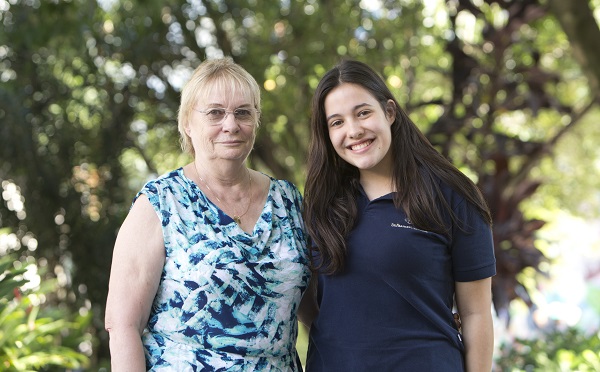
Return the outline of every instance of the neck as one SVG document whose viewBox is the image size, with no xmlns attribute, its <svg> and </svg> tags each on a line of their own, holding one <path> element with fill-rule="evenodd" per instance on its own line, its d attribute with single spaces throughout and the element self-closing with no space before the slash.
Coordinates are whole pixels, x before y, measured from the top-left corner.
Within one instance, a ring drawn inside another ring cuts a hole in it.
<svg viewBox="0 0 600 372">
<path fill-rule="evenodd" d="M 241 184 L 247 186 L 247 174 L 248 170 L 246 167 L 244 162 L 235 161 L 219 161 L 212 159 L 203 159 L 195 158 L 192 165 L 195 167 L 198 176 L 216 187 L 230 187 Z"/>
<path fill-rule="evenodd" d="M 222 179 L 218 182 L 214 180 L 208 179 L 206 170 L 202 175 L 197 163 L 196 160 L 191 164 L 206 194 L 207 190 L 210 193 L 209 198 L 215 197 L 219 207 L 232 217 L 237 224 L 241 226 L 242 219 L 249 210 L 252 202 L 252 177 L 249 169 L 243 166 L 240 168 L 240 177 L 235 176 L 242 179 L 239 181 L 228 181 L 224 182 Z M 239 207 L 245 205 L 245 209 L 239 209 Z"/>
<path fill-rule="evenodd" d="M 360 183 L 368 197 L 372 199 L 388 194 L 394 191 L 394 187 L 392 177 L 390 171 L 384 174 L 376 172 L 361 170 L 360 175 Z"/>
</svg>

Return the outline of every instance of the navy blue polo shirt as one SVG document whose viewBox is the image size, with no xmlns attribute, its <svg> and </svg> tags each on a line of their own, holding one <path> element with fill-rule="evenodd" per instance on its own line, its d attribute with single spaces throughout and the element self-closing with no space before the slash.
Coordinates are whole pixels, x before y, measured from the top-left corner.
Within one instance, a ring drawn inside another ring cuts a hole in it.
<svg viewBox="0 0 600 372">
<path fill-rule="evenodd" d="M 395 208 L 391 194 L 369 201 L 362 188 L 357 200 L 358 212 L 357 224 L 348 237 L 346 268 L 343 273 L 334 275 L 319 275 L 317 298 L 320 308 L 319 314 L 311 326 L 306 372 L 361 371 L 464 371 L 464 346 L 454 323 L 452 312 L 455 281 L 474 281 L 495 275 L 495 262 L 491 230 L 475 209 L 458 194 L 446 187 L 442 192 L 458 219 L 464 221 L 467 233 L 448 220 L 452 233 L 447 236 L 418 229 L 411 224 L 403 211 Z"/>
</svg>

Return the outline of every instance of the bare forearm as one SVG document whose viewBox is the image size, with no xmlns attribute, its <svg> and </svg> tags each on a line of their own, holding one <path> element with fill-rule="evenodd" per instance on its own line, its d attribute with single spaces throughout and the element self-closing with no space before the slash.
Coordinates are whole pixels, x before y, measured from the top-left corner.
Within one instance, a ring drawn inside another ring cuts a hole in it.
<svg viewBox="0 0 600 372">
<path fill-rule="evenodd" d="M 109 332 L 110 338 L 111 368 L 112 372 L 139 372 L 146 371 L 145 359 L 141 337 L 138 331 L 134 329 L 128 329 L 124 330 L 112 330 Z"/>
<path fill-rule="evenodd" d="M 465 359 L 467 372 L 490 372 L 492 368 L 493 350 L 494 341 L 493 332 L 493 323 L 491 315 L 483 314 L 473 314 L 462 318 L 462 323 L 463 337 L 466 353 Z"/>
</svg>

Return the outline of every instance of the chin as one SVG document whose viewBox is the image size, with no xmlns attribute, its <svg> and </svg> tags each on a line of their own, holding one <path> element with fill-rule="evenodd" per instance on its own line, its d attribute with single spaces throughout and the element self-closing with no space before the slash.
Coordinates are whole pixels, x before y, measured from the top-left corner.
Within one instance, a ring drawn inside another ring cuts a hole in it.
<svg viewBox="0 0 600 372">
<path fill-rule="evenodd" d="M 350 162 L 348 163 L 355 167 L 359 170 L 368 170 L 378 165 L 370 162 Z"/>
</svg>

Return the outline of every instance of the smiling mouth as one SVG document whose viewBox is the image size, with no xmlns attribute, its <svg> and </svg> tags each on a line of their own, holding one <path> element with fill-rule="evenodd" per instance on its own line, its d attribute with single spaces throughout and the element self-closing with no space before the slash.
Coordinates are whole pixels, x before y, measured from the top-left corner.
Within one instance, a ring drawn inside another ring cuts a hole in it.
<svg viewBox="0 0 600 372">
<path fill-rule="evenodd" d="M 240 140 L 226 140 L 224 141 L 220 141 L 219 143 L 226 145 L 236 145 L 244 142 Z"/>
<path fill-rule="evenodd" d="M 366 140 L 368 141 L 361 142 L 361 143 L 350 146 L 348 147 L 352 150 L 355 151 L 360 150 L 370 145 L 373 141 L 374 140 Z"/>
</svg>

